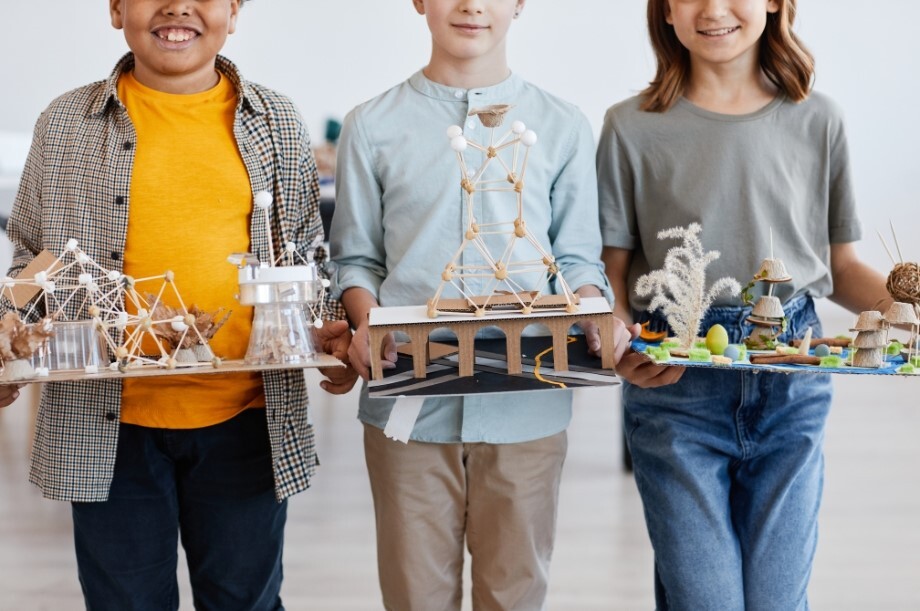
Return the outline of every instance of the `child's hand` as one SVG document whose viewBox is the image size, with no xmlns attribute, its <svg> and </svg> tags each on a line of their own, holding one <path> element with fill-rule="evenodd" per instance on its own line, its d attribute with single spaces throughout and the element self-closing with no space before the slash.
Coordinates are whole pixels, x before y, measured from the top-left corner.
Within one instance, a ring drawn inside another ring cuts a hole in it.
<svg viewBox="0 0 920 611">
<path fill-rule="evenodd" d="M 323 381 L 319 384 L 324 390 L 332 394 L 344 394 L 351 390 L 358 378 L 358 373 L 350 364 L 348 355 L 352 337 L 347 321 L 332 321 L 326 323 L 319 329 L 315 329 L 315 336 L 320 344 L 322 351 L 336 358 L 345 363 L 346 367 L 335 367 L 319 368 L 319 372 L 323 375 L 328 379 Z"/>
<path fill-rule="evenodd" d="M 371 367 L 368 324 L 364 321 L 356 330 L 348 351 L 350 362 L 360 376 L 365 380 L 369 380 L 371 375 Z M 392 334 L 387 334 L 382 344 L 380 357 L 383 369 L 391 369 L 396 367 L 397 354 L 395 340 Z"/>
<path fill-rule="evenodd" d="M 578 325 L 583 331 L 589 355 L 597 357 L 601 357 L 601 340 L 598 326 L 593 322 L 586 320 L 578 322 Z"/>
<path fill-rule="evenodd" d="M 678 382 L 684 371 L 685 367 L 658 365 L 649 360 L 646 356 L 630 349 L 616 362 L 615 371 L 618 376 L 637 386 L 644 388 L 658 387 L 672 384 Z"/>
<path fill-rule="evenodd" d="M 681 367 L 656 365 L 641 354 L 630 349 L 630 343 L 640 335 L 641 325 L 635 323 L 627 327 L 620 318 L 615 318 L 614 329 L 615 354 L 614 359 L 614 368 L 617 375 L 631 383 L 643 388 L 657 387 L 672 384 L 678 381 L 686 368 Z"/>
<path fill-rule="evenodd" d="M 20 395 L 19 390 L 22 387 L 18 385 L 4 385 L 0 387 L 0 408 L 6 407 L 13 403 Z"/>
</svg>

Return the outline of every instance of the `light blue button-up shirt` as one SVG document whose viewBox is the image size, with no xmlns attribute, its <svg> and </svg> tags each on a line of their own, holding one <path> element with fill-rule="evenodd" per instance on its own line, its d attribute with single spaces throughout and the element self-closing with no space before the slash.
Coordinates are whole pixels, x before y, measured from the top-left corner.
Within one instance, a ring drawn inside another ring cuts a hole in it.
<svg viewBox="0 0 920 611">
<path fill-rule="evenodd" d="M 501 137 L 517 119 L 539 135 L 529 154 L 523 191 L 526 227 L 547 252 L 552 252 L 566 281 L 573 289 L 592 284 L 610 295 L 600 259 L 601 243 L 598 220 L 594 141 L 588 121 L 576 107 L 545 92 L 513 74 L 495 86 L 465 90 L 452 88 L 428 80 L 420 70 L 406 81 L 353 110 L 345 119 L 339 144 L 336 180 L 336 205 L 331 231 L 331 254 L 336 266 L 335 292 L 358 286 L 375 295 L 382 306 L 423 305 L 436 293 L 444 268 L 459 250 L 466 225 L 466 204 L 457 157 L 450 147 L 446 131 L 450 125 L 460 126 L 468 139 L 487 144 L 490 130 L 468 114 L 472 109 L 494 104 L 513 104 L 494 136 Z M 565 430 L 571 418 L 571 392 L 564 390 L 541 391 L 426 399 L 410 439 L 419 441 L 513 443 L 542 438 Z M 482 192 L 477 193 L 476 218 L 481 224 L 513 220 L 517 214 L 514 194 Z M 395 400 L 368 398 L 366 386 L 360 400 L 359 419 L 384 429 Z M 469 168 L 478 168 L 483 154 L 468 148 L 465 154 Z M 532 251 L 521 253 L 520 259 L 534 259 Z M 458 297 L 456 293 L 445 290 L 443 297 Z M 479 288 L 474 278 L 469 284 L 474 291 Z"/>
</svg>

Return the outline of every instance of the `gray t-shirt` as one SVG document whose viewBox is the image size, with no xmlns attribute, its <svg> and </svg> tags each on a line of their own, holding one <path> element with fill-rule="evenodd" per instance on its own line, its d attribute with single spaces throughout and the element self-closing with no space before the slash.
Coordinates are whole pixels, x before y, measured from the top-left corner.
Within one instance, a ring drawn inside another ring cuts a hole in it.
<svg viewBox="0 0 920 611">
<path fill-rule="evenodd" d="M 639 97 L 630 98 L 607 110 L 597 155 L 601 225 L 604 246 L 634 250 L 627 280 L 632 308 L 644 311 L 651 297 L 639 298 L 632 292 L 638 277 L 662 266 L 668 249 L 679 244 L 676 240 L 657 240 L 658 231 L 697 222 L 702 226 L 701 240 L 705 250 L 718 250 L 722 256 L 707 267 L 707 285 L 724 276 L 734 277 L 743 287 L 759 269 L 763 259 L 773 256 L 783 261 L 793 281 L 774 286 L 774 294 L 784 301 L 802 292 L 819 298 L 833 293 L 829 244 L 857 241 L 861 233 L 852 188 L 845 131 L 840 109 L 826 96 L 813 92 L 807 100 L 797 104 L 782 95 L 760 110 L 746 115 L 725 115 L 703 110 L 683 98 L 667 113 L 641 112 Z M 739 296 L 722 294 L 713 305 L 741 305 Z M 763 285 L 757 285 L 753 294 L 762 294 Z"/>
</svg>

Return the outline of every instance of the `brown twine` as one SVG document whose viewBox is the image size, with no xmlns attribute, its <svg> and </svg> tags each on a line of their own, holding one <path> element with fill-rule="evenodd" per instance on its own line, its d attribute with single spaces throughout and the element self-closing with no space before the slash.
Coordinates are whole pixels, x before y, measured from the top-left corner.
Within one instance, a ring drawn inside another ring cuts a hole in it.
<svg viewBox="0 0 920 611">
<path fill-rule="evenodd" d="M 887 279 L 886 287 L 888 292 L 896 302 L 904 302 L 916 305 L 920 304 L 920 264 L 911 262 L 896 264 Z"/>
</svg>

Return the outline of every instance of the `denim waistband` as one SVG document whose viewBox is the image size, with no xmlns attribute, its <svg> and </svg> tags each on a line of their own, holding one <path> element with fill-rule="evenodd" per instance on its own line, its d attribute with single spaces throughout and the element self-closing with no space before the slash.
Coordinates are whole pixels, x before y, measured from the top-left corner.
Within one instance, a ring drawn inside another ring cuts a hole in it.
<svg viewBox="0 0 920 611">
<path fill-rule="evenodd" d="M 823 335 L 812 297 L 806 294 L 800 294 L 793 297 L 782 305 L 787 321 L 787 329 L 778 336 L 778 340 L 784 342 L 803 337 L 808 327 L 812 328 L 813 337 L 819 337 Z M 746 320 L 754 306 L 716 306 L 708 309 L 700 325 L 699 334 L 703 336 L 712 325 L 720 324 L 727 330 L 730 343 L 739 343 L 753 331 L 754 326 Z M 668 329 L 669 334 L 673 334 L 663 315 L 657 311 L 653 313 L 643 312 L 638 314 L 635 319 L 639 322 L 649 321 L 651 328 Z"/>
</svg>

